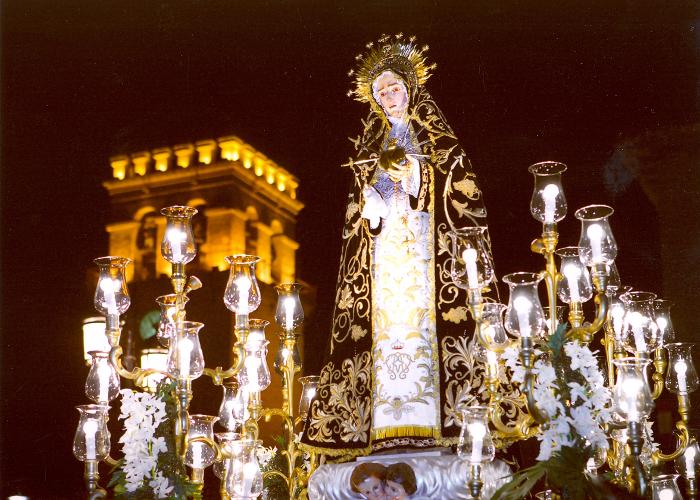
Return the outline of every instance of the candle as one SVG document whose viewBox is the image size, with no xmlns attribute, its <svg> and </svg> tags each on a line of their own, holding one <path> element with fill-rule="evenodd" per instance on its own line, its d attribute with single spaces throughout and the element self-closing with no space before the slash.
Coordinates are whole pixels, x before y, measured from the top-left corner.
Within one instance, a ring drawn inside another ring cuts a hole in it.
<svg viewBox="0 0 700 500">
<path fill-rule="evenodd" d="M 119 280 L 112 280 L 112 278 L 105 278 L 100 281 L 100 287 L 103 291 L 105 303 L 107 310 L 107 315 L 117 315 L 118 312 L 115 294 L 115 289 L 118 289 Z"/>
<path fill-rule="evenodd" d="M 292 297 L 287 297 L 284 302 L 285 314 L 285 328 L 289 331 L 293 330 L 294 320 L 293 321 L 294 316 L 295 302 Z"/>
<path fill-rule="evenodd" d="M 109 381 L 111 373 L 111 370 L 109 366 L 106 362 L 100 362 L 97 371 L 99 387 L 99 402 L 104 403 L 109 402 L 108 392 L 109 388 Z"/>
<path fill-rule="evenodd" d="M 619 303 L 617 303 L 612 306 L 611 315 L 613 328 L 616 341 L 620 342 L 621 340 L 624 312 L 624 307 Z"/>
<path fill-rule="evenodd" d="M 602 239 L 604 234 L 601 226 L 597 224 L 591 224 L 587 230 L 587 235 L 590 241 L 591 247 L 591 257 L 592 263 L 599 263 L 604 261 L 602 253 Z"/>
<path fill-rule="evenodd" d="M 177 228 L 171 228 L 168 232 L 168 240 L 171 246 L 172 258 L 173 263 L 182 263 L 182 251 L 181 244 L 186 240 L 186 236 L 184 232 Z"/>
<path fill-rule="evenodd" d="M 186 338 L 181 338 L 178 343 L 179 360 L 179 375 L 181 379 L 189 378 L 190 373 L 190 354 L 194 347 L 193 343 L 190 339 Z"/>
<path fill-rule="evenodd" d="M 637 399 L 644 383 L 639 378 L 630 378 L 623 381 L 622 390 L 624 398 L 622 402 L 625 407 L 621 409 L 626 410 L 629 421 L 639 421 L 639 411 L 637 405 Z"/>
<path fill-rule="evenodd" d="M 497 353 L 488 349 L 486 353 L 487 358 L 487 362 L 488 368 L 490 373 L 489 374 L 490 378 L 496 379 L 498 374 Z"/>
<path fill-rule="evenodd" d="M 581 275 L 581 271 L 575 264 L 569 264 L 563 268 L 563 273 L 567 280 L 569 288 L 570 300 L 572 302 L 580 302 L 580 296 L 578 284 L 578 280 Z"/>
<path fill-rule="evenodd" d="M 86 452 L 86 460 L 96 460 L 96 434 L 98 426 L 97 422 L 92 419 L 88 419 L 83 425 L 83 430 L 85 434 Z"/>
<path fill-rule="evenodd" d="M 638 353 L 646 352 L 647 348 L 642 329 L 642 326 L 644 322 L 644 318 L 641 313 L 635 311 L 629 314 L 629 318 L 628 320 L 632 328 L 635 344 L 635 348 Z"/>
<path fill-rule="evenodd" d="M 664 317 L 657 317 L 655 322 L 658 328 L 659 332 L 659 338 L 663 343 L 663 340 L 666 328 L 668 324 L 667 319 Z"/>
<path fill-rule="evenodd" d="M 677 375 L 678 381 L 678 389 L 680 393 L 687 393 L 687 383 L 686 376 L 687 366 L 684 360 L 681 359 L 676 362 L 674 366 Z"/>
<path fill-rule="evenodd" d="M 696 452 L 695 448 L 695 444 L 690 444 L 686 449 L 684 453 L 684 459 L 686 471 L 686 479 L 695 479 L 695 456 Z"/>
<path fill-rule="evenodd" d="M 544 217 L 544 221 L 546 224 L 550 224 L 554 223 L 556 202 L 556 199 L 560 191 L 557 185 L 553 184 L 549 184 L 543 189 L 542 193 L 545 206 Z"/>
<path fill-rule="evenodd" d="M 659 500 L 672 500 L 676 499 L 674 491 L 670 488 L 665 488 L 660 491 L 659 490 L 658 496 Z"/>
<path fill-rule="evenodd" d="M 248 314 L 249 310 L 249 297 L 251 282 L 249 278 L 245 276 L 241 276 L 243 277 L 238 278 L 236 282 L 239 297 L 237 309 L 237 314 L 242 315 Z"/>
<path fill-rule="evenodd" d="M 477 253 L 475 249 L 471 248 L 468 248 L 463 251 L 462 256 L 465 263 L 467 275 L 468 285 L 469 289 L 477 289 L 479 288 L 476 262 L 477 258 Z"/>
<path fill-rule="evenodd" d="M 203 450 L 202 449 L 204 443 L 196 442 L 191 444 L 192 448 L 192 468 L 199 469 L 203 468 L 202 457 Z"/>
<path fill-rule="evenodd" d="M 244 363 L 246 368 L 247 380 L 246 390 L 252 392 L 261 390 L 258 379 L 258 373 L 261 362 L 257 355 L 247 355 Z"/>
<path fill-rule="evenodd" d="M 531 336 L 531 327 L 529 321 L 529 313 L 532 306 L 530 302 L 527 298 L 521 296 L 514 299 L 513 304 L 517 314 L 519 331 L 521 336 L 526 338 Z"/>
<path fill-rule="evenodd" d="M 468 429 L 472 437 L 472 448 L 470 458 L 470 463 L 475 464 L 481 462 L 482 456 L 482 451 L 483 439 L 486 433 L 486 427 L 480 422 L 475 422 L 468 425 Z"/>
<path fill-rule="evenodd" d="M 255 476 L 258 471 L 257 465 L 255 461 L 251 461 L 246 463 L 243 468 L 243 496 L 248 497 L 252 496 L 253 484 Z"/>
</svg>

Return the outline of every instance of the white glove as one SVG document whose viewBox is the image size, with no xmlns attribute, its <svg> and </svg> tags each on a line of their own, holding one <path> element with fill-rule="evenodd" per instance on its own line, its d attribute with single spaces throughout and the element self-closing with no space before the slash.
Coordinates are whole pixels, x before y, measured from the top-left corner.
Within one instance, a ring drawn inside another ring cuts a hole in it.
<svg viewBox="0 0 700 500">
<path fill-rule="evenodd" d="M 379 193 L 373 187 L 365 186 L 363 193 L 364 202 L 361 216 L 369 220 L 371 229 L 376 229 L 378 226 L 381 218 L 385 218 L 388 214 L 388 208 L 385 202 Z"/>
</svg>

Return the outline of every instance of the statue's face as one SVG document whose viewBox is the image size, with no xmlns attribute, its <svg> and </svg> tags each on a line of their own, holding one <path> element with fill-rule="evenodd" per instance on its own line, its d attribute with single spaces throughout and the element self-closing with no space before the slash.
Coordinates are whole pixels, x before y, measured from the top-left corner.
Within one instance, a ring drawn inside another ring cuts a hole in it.
<svg viewBox="0 0 700 500">
<path fill-rule="evenodd" d="M 400 484 L 387 479 L 385 488 L 387 500 L 407 500 L 408 496 L 403 486 Z"/>
<path fill-rule="evenodd" d="M 370 476 L 363 481 L 358 485 L 359 492 L 368 500 L 384 500 L 385 498 L 384 489 L 382 481 L 378 478 L 374 476 Z"/>
<path fill-rule="evenodd" d="M 400 118 L 406 110 L 408 103 L 408 97 L 405 86 L 392 72 L 385 72 L 379 76 L 375 82 L 374 87 L 376 89 L 375 93 L 378 97 L 383 108 L 387 115 L 396 118 Z"/>
</svg>

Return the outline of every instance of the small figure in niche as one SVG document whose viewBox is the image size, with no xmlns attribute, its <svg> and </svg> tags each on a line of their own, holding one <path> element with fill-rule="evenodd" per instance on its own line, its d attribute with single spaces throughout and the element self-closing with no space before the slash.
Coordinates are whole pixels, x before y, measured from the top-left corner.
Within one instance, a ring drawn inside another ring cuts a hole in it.
<svg viewBox="0 0 700 500">
<path fill-rule="evenodd" d="M 387 468 L 382 464 L 371 462 L 366 462 L 359 465 L 354 469 L 351 475 L 350 482 L 351 490 L 362 495 L 366 500 L 386 500 L 385 489 L 385 484 Z"/>
<path fill-rule="evenodd" d="M 410 465 L 400 462 L 390 465 L 386 470 L 385 488 L 386 500 L 408 500 L 417 490 L 416 476 Z"/>
</svg>

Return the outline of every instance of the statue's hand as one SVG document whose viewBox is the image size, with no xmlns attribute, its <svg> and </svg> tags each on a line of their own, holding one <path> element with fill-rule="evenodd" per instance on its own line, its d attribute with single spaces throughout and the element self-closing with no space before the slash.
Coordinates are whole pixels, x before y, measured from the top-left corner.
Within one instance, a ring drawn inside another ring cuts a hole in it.
<svg viewBox="0 0 700 500">
<path fill-rule="evenodd" d="M 399 146 L 391 146 L 381 153 L 379 160 L 380 166 L 386 170 L 393 181 L 398 182 L 405 176 L 409 169 L 410 163 L 403 148 Z"/>
</svg>

